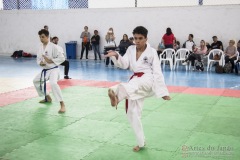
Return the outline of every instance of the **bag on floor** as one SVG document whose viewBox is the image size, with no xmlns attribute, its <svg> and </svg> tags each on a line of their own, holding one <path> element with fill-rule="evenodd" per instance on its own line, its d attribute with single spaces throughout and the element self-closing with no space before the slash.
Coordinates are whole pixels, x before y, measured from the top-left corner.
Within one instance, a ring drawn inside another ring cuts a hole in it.
<svg viewBox="0 0 240 160">
<path fill-rule="evenodd" d="M 18 57 L 22 57 L 23 51 L 24 50 L 18 50 L 20 51 L 16 51 L 10 56 L 15 58 Z"/>
<path fill-rule="evenodd" d="M 222 66 L 217 63 L 217 64 L 215 68 L 215 72 L 220 74 L 224 73 L 224 70 Z"/>
<path fill-rule="evenodd" d="M 89 51 L 92 51 L 92 44 L 89 44 Z"/>
<path fill-rule="evenodd" d="M 213 57 L 213 60 L 220 60 L 221 58 L 219 54 L 215 54 Z"/>
<path fill-rule="evenodd" d="M 232 64 L 229 62 L 225 64 L 223 68 L 224 68 L 224 72 L 227 73 L 231 73 L 232 69 Z"/>
<path fill-rule="evenodd" d="M 33 56 L 29 53 L 23 52 L 22 56 L 25 57 L 31 57 Z"/>
<path fill-rule="evenodd" d="M 195 61 L 195 66 L 196 70 L 199 70 L 204 71 L 204 66 L 202 62 L 201 61 L 197 61 L 196 63 Z"/>
</svg>

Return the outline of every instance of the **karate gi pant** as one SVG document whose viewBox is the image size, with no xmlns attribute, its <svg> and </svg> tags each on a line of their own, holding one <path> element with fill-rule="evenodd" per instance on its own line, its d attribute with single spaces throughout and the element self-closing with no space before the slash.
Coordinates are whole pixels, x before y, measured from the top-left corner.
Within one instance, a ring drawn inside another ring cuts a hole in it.
<svg viewBox="0 0 240 160">
<path fill-rule="evenodd" d="M 122 83 L 116 86 L 111 87 L 117 96 L 119 101 L 119 102 L 125 99 L 128 99 L 128 104 L 127 117 L 130 124 L 134 131 L 138 146 L 143 147 L 145 143 L 145 138 L 143 129 L 141 121 L 142 110 L 144 102 L 144 98 L 150 96 L 151 96 L 152 86 L 152 84 L 153 80 L 145 77 L 146 76 L 141 76 L 143 77 L 135 77 L 127 83 Z"/>
<path fill-rule="evenodd" d="M 49 80 L 53 95 L 54 95 L 56 101 L 59 102 L 63 101 L 61 90 L 58 84 L 59 83 L 57 83 L 60 78 L 60 72 L 59 68 L 53 68 L 55 69 L 47 70 L 46 72 L 46 76 L 45 78 L 47 82 Z M 44 93 L 44 75 L 42 75 L 41 83 L 42 87 L 42 91 L 40 88 L 40 84 L 41 72 L 34 78 L 33 83 L 37 92 L 40 97 L 45 96 Z M 48 95 L 48 93 L 45 94 Z"/>
</svg>

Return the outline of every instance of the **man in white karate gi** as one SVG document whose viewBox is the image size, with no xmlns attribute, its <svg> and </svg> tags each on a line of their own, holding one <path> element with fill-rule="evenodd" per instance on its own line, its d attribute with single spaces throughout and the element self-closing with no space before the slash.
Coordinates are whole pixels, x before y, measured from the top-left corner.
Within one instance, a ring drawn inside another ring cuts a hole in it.
<svg viewBox="0 0 240 160">
<path fill-rule="evenodd" d="M 112 107 L 116 107 L 119 102 L 126 99 L 126 110 L 128 119 L 135 133 L 137 141 L 137 146 L 133 147 L 133 151 L 138 151 L 145 146 L 145 139 L 142 125 L 141 120 L 141 114 L 144 101 L 144 98 L 155 95 L 156 97 L 160 97 L 166 100 L 170 100 L 169 93 L 167 88 L 165 84 L 163 74 L 162 75 L 159 59 L 156 50 L 150 46 L 147 42 L 147 38 L 148 30 L 141 26 L 137 26 L 133 31 L 135 45 L 129 46 L 126 53 L 123 57 L 117 52 L 113 51 L 108 51 L 107 57 L 111 57 L 111 58 L 116 66 L 125 69 L 129 69 L 134 72 L 128 83 L 122 83 L 116 86 L 112 87 L 108 90 L 108 94 L 110 98 Z"/>
<path fill-rule="evenodd" d="M 62 47 L 58 45 L 59 38 L 57 37 L 53 37 L 52 39 L 52 43 L 56 44 L 56 46 L 57 46 L 59 51 L 64 55 L 65 59 L 65 61 L 59 65 L 65 66 L 64 67 L 64 79 L 72 79 L 68 76 L 69 68 L 69 61 L 67 60 L 66 59 L 67 56 L 65 55 Z"/>
<path fill-rule="evenodd" d="M 40 103 L 52 102 L 52 100 L 49 94 L 47 93 L 46 88 L 46 81 L 49 80 L 51 86 L 52 92 L 56 100 L 56 101 L 60 102 L 60 108 L 59 113 L 64 113 L 65 111 L 65 105 L 63 101 L 61 90 L 58 84 L 57 83 L 60 77 L 60 71 L 58 67 L 61 63 L 65 61 L 65 59 L 64 55 L 60 52 L 59 51 L 56 45 L 49 41 L 49 33 L 47 30 L 43 29 L 38 32 L 38 34 L 42 43 L 40 47 L 39 48 L 37 55 L 37 64 L 41 66 L 43 68 L 42 72 L 37 75 L 34 79 L 33 81 L 35 88 L 38 93 L 39 96 L 45 96 L 44 100 L 41 100 Z"/>
</svg>

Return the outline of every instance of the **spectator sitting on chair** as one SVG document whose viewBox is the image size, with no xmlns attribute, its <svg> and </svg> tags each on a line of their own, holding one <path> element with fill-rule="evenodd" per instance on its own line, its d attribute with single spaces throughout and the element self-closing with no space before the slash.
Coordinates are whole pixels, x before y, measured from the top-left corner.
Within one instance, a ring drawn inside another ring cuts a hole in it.
<svg viewBox="0 0 240 160">
<path fill-rule="evenodd" d="M 211 49 L 211 45 L 207 42 L 206 43 L 207 51 L 207 55 L 209 53 Z"/>
<path fill-rule="evenodd" d="M 237 50 L 240 54 L 240 39 L 237 44 Z"/>
<path fill-rule="evenodd" d="M 213 43 L 211 45 L 211 49 L 221 49 L 223 52 L 224 48 L 223 50 L 223 45 L 221 41 L 218 41 L 218 40 L 217 36 L 213 36 L 212 39 L 213 37 Z"/>
<path fill-rule="evenodd" d="M 225 64 L 229 62 L 232 64 L 232 68 L 231 73 L 233 73 L 234 65 L 234 60 L 238 59 L 237 58 L 237 48 L 234 46 L 235 42 L 234 40 L 230 40 L 229 43 L 229 45 L 224 52 L 225 56 Z"/>
<path fill-rule="evenodd" d="M 64 79 L 72 79 L 70 78 L 69 78 L 68 74 L 69 70 L 69 61 L 65 60 L 64 62 L 59 65 L 65 66 L 64 67 L 64 76 L 65 74 Z M 61 51 L 63 54 L 64 55 L 65 55 L 61 46 L 58 45 L 58 41 L 59 41 L 58 37 L 53 37 L 52 40 L 53 43 L 56 44 L 57 47 L 60 53 Z M 66 56 L 65 57 L 66 59 Z"/>
<path fill-rule="evenodd" d="M 207 48 L 204 40 L 202 40 L 200 41 L 200 45 L 199 47 L 193 46 L 193 53 L 189 55 L 187 59 L 183 62 L 183 65 L 187 65 L 187 62 L 190 61 L 191 61 L 191 66 L 193 67 L 196 59 L 197 60 L 200 62 L 201 62 L 202 58 L 202 56 L 206 54 L 207 52 Z"/>
<path fill-rule="evenodd" d="M 125 34 L 124 33 L 123 38 L 120 42 L 119 47 L 118 45 L 119 49 L 119 53 L 121 56 L 125 56 L 124 55 L 126 52 L 127 48 L 131 45 L 133 44 L 129 41 L 127 34 Z"/>
<path fill-rule="evenodd" d="M 191 54 L 194 44 L 195 45 L 194 41 L 193 40 L 193 36 L 194 38 L 193 34 L 189 34 L 188 39 L 183 45 L 182 48 L 185 48 L 189 50 Z"/>
<path fill-rule="evenodd" d="M 180 42 L 178 41 L 176 41 L 173 47 L 173 48 L 176 52 L 179 48 L 180 50 Z"/>
<path fill-rule="evenodd" d="M 238 74 L 239 69 L 240 61 L 239 57 L 237 57 L 238 59 L 235 65 L 235 73 Z M 240 39 L 237 44 L 237 50 L 240 54 Z"/>
<path fill-rule="evenodd" d="M 221 41 L 218 41 L 218 40 L 217 36 L 213 36 L 213 38 L 212 36 L 213 42 L 208 50 L 207 54 L 209 54 L 209 52 L 213 49 L 219 49 L 223 51 L 223 45 Z M 213 59 L 213 55 L 210 55 L 210 59 Z M 216 65 L 215 63 L 214 65 Z"/>
</svg>

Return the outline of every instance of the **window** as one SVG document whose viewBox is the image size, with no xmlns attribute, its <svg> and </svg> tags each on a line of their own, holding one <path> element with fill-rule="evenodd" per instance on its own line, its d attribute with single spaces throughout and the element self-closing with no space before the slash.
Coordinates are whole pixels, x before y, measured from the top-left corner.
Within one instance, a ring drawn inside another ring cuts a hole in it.
<svg viewBox="0 0 240 160">
<path fill-rule="evenodd" d="M 2 0 L 3 2 L 3 8 L 4 10 L 21 9 L 34 9 L 38 10 L 38 9 L 42 10 L 47 9 L 60 9 L 79 8 L 88 8 L 88 0 Z M 1 5 L 0 7 L 1 9 Z"/>
<path fill-rule="evenodd" d="M 60 0 L 62 1 L 56 0 L 32 0 L 32 9 L 68 9 L 68 0 Z"/>
</svg>

